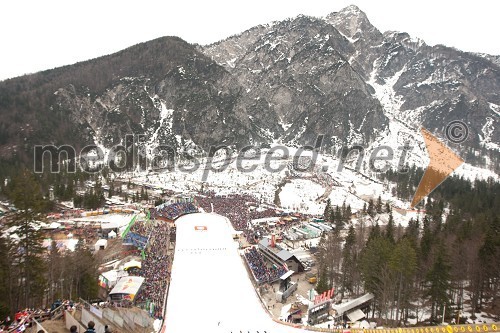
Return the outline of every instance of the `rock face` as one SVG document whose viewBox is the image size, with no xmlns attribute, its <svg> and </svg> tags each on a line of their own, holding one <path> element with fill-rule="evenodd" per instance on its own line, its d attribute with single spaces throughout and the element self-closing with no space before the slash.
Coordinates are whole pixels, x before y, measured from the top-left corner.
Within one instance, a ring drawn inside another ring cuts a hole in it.
<svg viewBox="0 0 500 333">
<path fill-rule="evenodd" d="M 498 151 L 500 135 L 498 128 L 500 93 L 500 69 L 497 56 L 471 54 L 440 45 L 432 47 L 406 33 L 394 32 L 381 33 L 369 21 L 365 13 L 355 6 L 349 6 L 339 12 L 332 13 L 321 19 L 302 17 L 268 26 L 251 29 L 242 34 L 206 47 L 204 52 L 237 76 L 244 85 L 254 94 L 270 103 L 270 111 L 274 110 L 281 122 L 293 124 L 284 134 L 274 129 L 285 140 L 309 140 L 313 132 L 326 134 L 333 142 L 368 143 L 378 135 L 386 135 L 387 123 L 391 121 L 401 122 L 415 130 L 422 126 L 443 136 L 447 124 L 455 120 L 463 121 L 469 128 L 468 147 L 484 146 Z M 298 110 L 307 110 L 301 118 Z M 378 106 L 379 102 L 383 108 L 383 113 Z"/>
<path fill-rule="evenodd" d="M 150 149 L 164 143 L 178 150 L 195 148 L 207 151 L 211 145 L 228 145 L 238 147 L 248 144 L 266 144 L 277 141 L 293 145 L 313 144 L 318 135 L 324 135 L 323 145 L 337 148 L 343 145 L 370 144 L 389 134 L 393 122 L 401 123 L 410 131 L 416 131 L 421 125 L 442 136 L 448 123 L 453 120 L 463 121 L 469 128 L 469 137 L 463 147 L 499 150 L 500 78 L 499 57 L 467 53 L 440 45 L 430 47 L 420 40 L 399 32 L 379 32 L 358 7 L 351 6 L 321 18 L 303 16 L 254 28 L 211 45 L 193 46 L 175 37 L 166 37 L 133 46 L 115 54 L 60 68 L 0 82 L 0 156 L 6 157 L 29 151 L 32 145 L 54 143 L 80 145 L 97 143 L 106 147 L 122 143 L 127 134 L 144 134 Z"/>
<path fill-rule="evenodd" d="M 241 108 L 246 108 L 251 116 L 252 124 L 262 136 L 270 140 L 278 140 L 292 144 L 313 143 L 316 137 L 321 134 L 325 135 L 325 144 L 368 143 L 373 139 L 376 130 L 382 130 L 388 125 L 379 101 L 373 96 L 373 90 L 362 76 L 348 61 L 356 52 L 351 42 L 333 26 L 324 20 L 301 16 L 293 19 L 277 23 L 271 26 L 252 29 L 242 34 L 206 47 L 204 52 L 226 68 L 233 75 L 237 78 L 245 93 L 240 102 Z"/>
</svg>

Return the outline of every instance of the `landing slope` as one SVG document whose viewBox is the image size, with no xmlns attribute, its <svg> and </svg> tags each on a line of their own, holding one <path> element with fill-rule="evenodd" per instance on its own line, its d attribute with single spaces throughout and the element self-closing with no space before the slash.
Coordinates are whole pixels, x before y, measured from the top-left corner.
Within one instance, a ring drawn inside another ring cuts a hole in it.
<svg viewBox="0 0 500 333">
<path fill-rule="evenodd" d="M 224 217 L 211 213 L 198 213 L 183 216 L 176 221 L 177 229 L 176 247 L 172 270 L 171 284 L 167 303 L 165 333 L 208 332 L 265 332 L 269 333 L 292 332 L 306 332 L 301 329 L 296 329 L 274 322 L 263 307 L 250 280 L 245 267 L 238 253 L 237 244 L 232 239 L 230 222 Z"/>
</svg>

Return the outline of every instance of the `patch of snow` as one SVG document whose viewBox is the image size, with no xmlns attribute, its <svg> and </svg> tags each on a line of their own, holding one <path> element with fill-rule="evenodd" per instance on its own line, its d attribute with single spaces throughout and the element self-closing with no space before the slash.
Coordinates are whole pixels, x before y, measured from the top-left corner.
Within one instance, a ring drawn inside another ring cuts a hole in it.
<svg viewBox="0 0 500 333">
<path fill-rule="evenodd" d="M 500 106 L 496 104 L 492 103 L 488 103 L 491 110 L 498 116 L 500 116 Z"/>
<path fill-rule="evenodd" d="M 500 145 L 494 142 L 492 142 L 491 138 L 493 133 L 495 129 L 494 125 L 495 121 L 493 118 L 487 117 L 486 122 L 483 126 L 481 130 L 483 134 L 484 135 L 479 135 L 481 143 L 487 148 L 489 149 L 500 150 Z"/>
</svg>

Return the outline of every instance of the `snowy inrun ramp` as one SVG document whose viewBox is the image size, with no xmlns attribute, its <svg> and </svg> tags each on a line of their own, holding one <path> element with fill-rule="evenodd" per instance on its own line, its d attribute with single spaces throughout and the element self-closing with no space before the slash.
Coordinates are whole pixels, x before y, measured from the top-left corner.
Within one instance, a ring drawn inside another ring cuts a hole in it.
<svg viewBox="0 0 500 333">
<path fill-rule="evenodd" d="M 211 213 L 197 213 L 183 216 L 176 221 L 177 231 L 175 252 L 171 276 L 171 282 L 167 302 L 165 325 L 162 330 L 167 333 L 218 332 L 231 333 L 247 332 L 274 333 L 306 332 L 306 330 L 287 326 L 274 321 L 263 307 L 250 280 L 243 262 L 238 252 L 238 245 L 232 238 L 232 228 L 227 218 Z"/>
</svg>

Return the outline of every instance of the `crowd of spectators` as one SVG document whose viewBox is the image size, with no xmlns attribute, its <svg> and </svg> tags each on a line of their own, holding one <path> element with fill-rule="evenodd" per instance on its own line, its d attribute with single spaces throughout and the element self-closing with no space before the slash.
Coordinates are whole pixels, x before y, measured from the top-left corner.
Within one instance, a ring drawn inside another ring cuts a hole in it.
<svg viewBox="0 0 500 333">
<path fill-rule="evenodd" d="M 58 300 L 52 304 L 52 308 L 42 309 L 27 308 L 19 311 L 15 313 L 12 319 L 9 315 L 2 321 L 0 321 L 0 332 L 23 332 L 34 326 L 34 320 L 41 322 L 45 320 L 51 319 L 54 314 L 58 311 L 62 311 L 66 309 L 71 310 L 77 305 L 69 300 L 62 301 L 62 302 Z"/>
<path fill-rule="evenodd" d="M 97 224 L 91 224 L 85 223 L 83 224 L 78 224 L 78 226 L 73 227 L 71 233 L 72 231 L 74 238 L 78 238 L 82 237 L 88 241 L 91 241 L 99 238 L 98 232 L 99 234 L 100 226 Z"/>
<path fill-rule="evenodd" d="M 250 211 L 249 207 L 258 207 L 256 198 L 249 195 L 236 194 L 228 196 L 215 195 L 212 191 L 196 197 L 195 204 L 191 202 L 183 202 L 160 205 L 150 211 L 151 223 L 137 222 L 131 227 L 131 231 L 145 236 L 149 235 L 149 241 L 146 251 L 146 257 L 138 274 L 145 278 L 141 293 L 136 297 L 136 303 L 144 303 L 148 301 L 155 304 L 154 317 L 161 318 L 163 311 L 165 293 L 170 275 L 169 268 L 170 259 L 167 252 L 170 236 L 170 225 L 160 220 L 155 220 L 159 217 L 164 217 L 172 220 L 181 215 L 198 211 L 197 206 L 210 213 L 213 207 L 214 212 L 226 217 L 230 220 L 235 230 L 242 231 L 244 235 L 251 244 L 255 244 L 262 234 L 262 230 L 249 228 L 250 219 L 276 216 L 276 210 L 268 209 L 261 211 Z M 261 283 L 273 281 L 286 272 L 285 267 L 268 266 L 260 253 L 254 247 L 244 253 L 248 263 L 257 281 Z"/>
<path fill-rule="evenodd" d="M 214 212 L 226 217 L 230 220 L 235 230 L 240 231 L 248 230 L 248 222 L 250 218 L 249 209 L 249 205 L 256 205 L 257 200 L 254 196 L 237 194 L 226 196 L 216 195 L 212 192 L 208 192 L 201 196 L 196 197 L 197 204 L 207 212 L 211 212 L 213 207 Z"/>
<path fill-rule="evenodd" d="M 254 210 L 250 212 L 250 219 L 257 219 L 273 217 L 280 215 L 277 213 L 275 209 L 267 208 L 263 210 Z"/>
<path fill-rule="evenodd" d="M 172 220 L 184 214 L 197 212 L 198 211 L 195 205 L 191 202 L 180 202 L 176 203 L 168 204 L 163 204 L 150 210 L 151 215 L 150 215 L 153 220 L 159 217 L 163 217 Z"/>
<path fill-rule="evenodd" d="M 278 267 L 275 265 L 268 267 L 264 258 L 260 252 L 253 246 L 245 251 L 245 257 L 249 266 L 252 271 L 255 278 L 259 284 L 262 283 L 272 282 L 284 274 L 287 270 L 283 267 Z"/>
<path fill-rule="evenodd" d="M 169 269 L 169 265 L 170 259 L 167 252 L 169 242 L 170 232 L 168 223 L 158 220 L 151 223 L 153 224 L 151 237 L 146 252 L 146 256 L 142 263 L 142 267 L 138 274 L 145 278 L 142 290 L 139 294 L 136 300 L 139 303 L 148 301 L 154 304 L 154 311 L 153 316 L 156 318 L 161 318 L 163 311 L 165 293 L 168 279 L 170 274 Z"/>
<path fill-rule="evenodd" d="M 213 207 L 214 212 L 226 217 L 230 220 L 235 230 L 242 232 L 248 243 L 253 245 L 257 243 L 268 230 L 263 229 L 259 226 L 252 227 L 249 222 L 250 220 L 254 219 L 272 217 L 279 215 L 274 209 L 270 208 L 263 210 L 250 210 L 250 207 L 257 207 L 259 206 L 257 198 L 249 195 L 234 194 L 225 196 L 221 195 L 216 195 L 212 192 L 206 192 L 201 196 L 196 196 L 196 202 L 205 212 L 211 212 Z"/>
<path fill-rule="evenodd" d="M 140 221 L 135 221 L 130 230 L 130 232 L 132 232 L 140 235 L 146 237 L 148 237 L 153 230 L 154 230 L 153 224 L 148 222 Z"/>
</svg>

